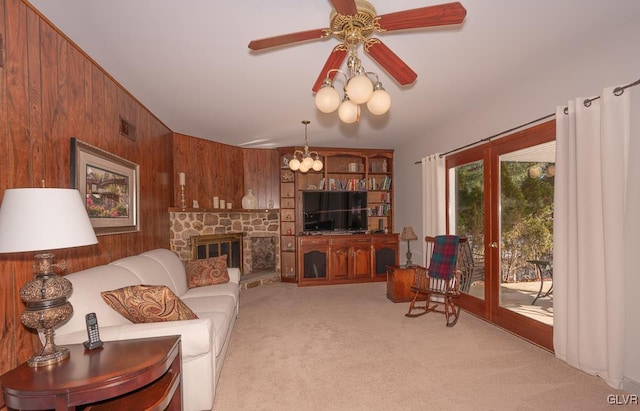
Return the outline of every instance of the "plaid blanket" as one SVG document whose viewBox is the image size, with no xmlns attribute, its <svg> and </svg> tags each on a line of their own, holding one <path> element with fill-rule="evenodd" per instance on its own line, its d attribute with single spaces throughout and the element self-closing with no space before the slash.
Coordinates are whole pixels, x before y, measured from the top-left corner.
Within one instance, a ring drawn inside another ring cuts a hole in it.
<svg viewBox="0 0 640 411">
<path fill-rule="evenodd" d="M 434 246 L 428 270 L 430 277 L 448 280 L 453 277 L 456 266 L 458 252 L 459 236 L 451 235 L 440 235 L 435 237 Z"/>
</svg>

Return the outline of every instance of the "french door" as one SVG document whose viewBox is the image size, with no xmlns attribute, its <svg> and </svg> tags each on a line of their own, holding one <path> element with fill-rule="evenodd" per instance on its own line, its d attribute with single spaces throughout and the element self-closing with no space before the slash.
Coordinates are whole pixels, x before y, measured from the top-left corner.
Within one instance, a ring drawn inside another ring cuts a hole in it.
<svg viewBox="0 0 640 411">
<path fill-rule="evenodd" d="M 553 350 L 553 295 L 552 291 L 553 189 L 555 170 L 555 121 L 550 121 L 447 157 L 447 222 L 448 232 L 468 237 L 471 245 L 475 266 L 471 280 L 458 301 L 462 308 L 549 350 Z"/>
</svg>

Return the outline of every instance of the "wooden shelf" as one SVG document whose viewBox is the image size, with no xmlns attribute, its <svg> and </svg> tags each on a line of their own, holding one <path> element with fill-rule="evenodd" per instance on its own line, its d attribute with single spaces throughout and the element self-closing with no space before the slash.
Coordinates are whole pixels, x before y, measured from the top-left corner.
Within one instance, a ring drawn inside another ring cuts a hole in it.
<svg viewBox="0 0 640 411">
<path fill-rule="evenodd" d="M 230 209 L 214 208 L 209 209 L 205 208 L 189 208 L 171 207 L 167 210 L 170 212 L 196 212 L 219 213 L 226 213 L 230 212 L 241 213 L 272 212 L 277 212 L 281 209 L 278 208 L 264 209 L 240 209 L 234 208 Z"/>
</svg>

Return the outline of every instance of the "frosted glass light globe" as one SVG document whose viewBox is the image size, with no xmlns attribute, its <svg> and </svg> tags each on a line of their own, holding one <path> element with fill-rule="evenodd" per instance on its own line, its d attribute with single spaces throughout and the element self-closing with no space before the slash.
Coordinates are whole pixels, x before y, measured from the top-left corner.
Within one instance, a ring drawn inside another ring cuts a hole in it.
<svg viewBox="0 0 640 411">
<path fill-rule="evenodd" d="M 289 167 L 292 171 L 296 171 L 300 168 L 301 164 L 299 160 L 295 158 L 294 158 L 289 161 Z"/>
<path fill-rule="evenodd" d="M 548 165 L 546 169 L 545 174 L 548 177 L 553 177 L 555 174 L 555 165 L 551 164 L 549 165 Z"/>
<path fill-rule="evenodd" d="M 529 168 L 528 173 L 529 173 L 529 177 L 534 179 L 540 177 L 542 173 L 542 168 L 538 165 L 537 165 Z"/>
<path fill-rule="evenodd" d="M 323 163 L 321 160 L 317 159 L 313 162 L 312 169 L 315 171 L 321 171 L 323 167 Z"/>
<path fill-rule="evenodd" d="M 303 165 L 308 171 L 312 166 L 313 164 L 313 158 L 309 156 L 304 158 L 301 164 L 301 169 Z"/>
<path fill-rule="evenodd" d="M 359 74 L 351 78 L 346 85 L 345 90 L 349 97 L 352 102 L 356 104 L 362 104 L 366 102 L 371 98 L 373 91 L 373 84 L 367 76 L 363 74 Z"/>
<path fill-rule="evenodd" d="M 350 124 L 359 121 L 360 115 L 360 107 L 349 100 L 344 100 L 340 105 L 338 109 L 338 114 L 340 119 L 345 123 Z"/>
<path fill-rule="evenodd" d="M 340 97 L 337 91 L 331 86 L 323 86 L 316 94 L 315 99 L 315 103 L 318 110 L 324 113 L 330 113 L 336 110 L 340 103 Z"/>
<path fill-rule="evenodd" d="M 389 109 L 391 104 L 391 100 L 389 94 L 383 89 L 379 89 L 375 91 L 367 103 L 367 107 L 370 112 L 375 115 L 381 115 L 386 113 Z"/>
</svg>

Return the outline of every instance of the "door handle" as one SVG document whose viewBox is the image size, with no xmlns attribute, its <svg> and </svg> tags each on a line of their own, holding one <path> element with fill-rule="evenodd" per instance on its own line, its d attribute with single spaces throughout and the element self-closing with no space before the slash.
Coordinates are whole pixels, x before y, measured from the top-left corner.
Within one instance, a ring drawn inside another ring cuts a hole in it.
<svg viewBox="0 0 640 411">
<path fill-rule="evenodd" d="M 491 242 L 490 244 L 489 242 L 489 246 L 492 248 L 498 248 L 498 243 L 496 242 Z"/>
</svg>

